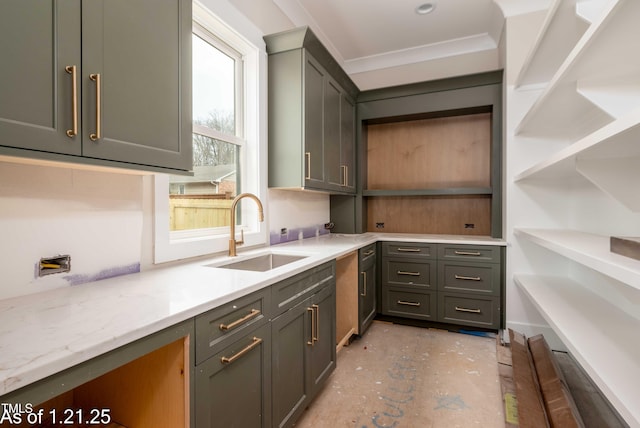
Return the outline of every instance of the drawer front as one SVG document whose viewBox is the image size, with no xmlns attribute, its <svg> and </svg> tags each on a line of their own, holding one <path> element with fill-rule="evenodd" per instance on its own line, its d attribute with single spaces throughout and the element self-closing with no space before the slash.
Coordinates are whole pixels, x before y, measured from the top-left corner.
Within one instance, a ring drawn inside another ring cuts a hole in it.
<svg viewBox="0 0 640 428">
<path fill-rule="evenodd" d="M 436 244 L 422 243 L 385 242 L 382 245 L 383 256 L 390 256 L 417 257 L 423 259 L 435 259 L 436 255 Z"/>
<path fill-rule="evenodd" d="M 198 364 L 217 352 L 248 329 L 265 323 L 269 320 L 271 307 L 270 298 L 270 290 L 268 288 L 241 298 L 196 317 L 195 322 L 196 358 L 196 364 Z M 230 342 L 223 342 L 228 338 Z"/>
<path fill-rule="evenodd" d="M 432 261 L 418 261 L 399 259 L 392 259 L 386 258 L 383 262 L 382 275 L 383 282 L 388 285 L 401 285 L 415 287 L 419 287 L 425 289 L 436 289 L 436 264 Z"/>
<path fill-rule="evenodd" d="M 499 295 L 500 291 L 500 265 L 487 263 L 470 263 L 449 261 L 445 262 L 440 261 L 438 264 L 438 290 L 454 292 L 470 293 L 486 295 Z"/>
<path fill-rule="evenodd" d="M 437 301 L 435 292 L 425 291 L 427 292 L 418 292 L 396 287 L 384 287 L 382 294 L 382 311 L 384 315 L 398 316 L 417 319 L 435 320 L 437 316 L 436 309 Z"/>
<path fill-rule="evenodd" d="M 449 244 L 438 244 L 438 260 L 465 260 L 479 262 L 500 263 L 500 259 L 501 247 L 497 246 L 476 246 Z"/>
<path fill-rule="evenodd" d="M 335 282 L 335 260 L 322 265 L 299 274 L 272 285 L 272 315 L 275 317 L 293 307 L 315 293 L 327 286 Z"/>
<path fill-rule="evenodd" d="M 374 263 L 376 258 L 376 245 L 375 243 L 362 248 L 359 251 L 359 261 L 361 266 L 369 266 L 370 263 Z"/>
<path fill-rule="evenodd" d="M 456 324 L 498 329 L 500 322 L 500 306 L 498 297 L 479 297 L 471 295 L 464 295 L 440 292 L 438 295 L 438 321 Z"/>
</svg>

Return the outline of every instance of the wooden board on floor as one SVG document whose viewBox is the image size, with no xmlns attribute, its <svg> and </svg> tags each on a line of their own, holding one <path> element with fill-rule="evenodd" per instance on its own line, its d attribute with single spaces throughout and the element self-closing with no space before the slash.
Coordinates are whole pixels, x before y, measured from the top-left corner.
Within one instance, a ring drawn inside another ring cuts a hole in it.
<svg viewBox="0 0 640 428">
<path fill-rule="evenodd" d="M 518 411 L 518 416 L 519 426 L 523 428 L 534 428 L 549 427 L 540 389 L 526 338 L 521 334 L 509 329 L 513 369 L 513 378 L 515 383 Z"/>
<path fill-rule="evenodd" d="M 560 370 L 546 341 L 543 336 L 539 334 L 528 339 L 528 343 L 534 363 L 535 369 L 542 393 L 544 404 L 550 423 L 552 427 L 573 428 L 583 428 L 584 424 Z"/>
</svg>

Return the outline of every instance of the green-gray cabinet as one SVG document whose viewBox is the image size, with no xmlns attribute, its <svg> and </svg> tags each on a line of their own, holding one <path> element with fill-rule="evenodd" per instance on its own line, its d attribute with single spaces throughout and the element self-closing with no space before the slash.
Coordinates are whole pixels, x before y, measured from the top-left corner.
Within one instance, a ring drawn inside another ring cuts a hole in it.
<svg viewBox="0 0 640 428">
<path fill-rule="evenodd" d="M 14 156 L 172 172 L 187 171 L 192 168 L 191 125 L 191 0 L 63 0 L 51 1 L 29 0 L 6 0 L 0 3 L 0 89 L 0 153 Z"/>
<path fill-rule="evenodd" d="M 272 286 L 272 297 L 275 314 L 280 313 L 272 321 L 272 385 L 271 392 L 274 427 L 292 426 L 308 404 L 317 394 L 325 381 L 335 368 L 336 364 L 335 262 L 330 262 L 281 282 Z"/>
<path fill-rule="evenodd" d="M 271 290 L 267 288 L 233 301 L 196 317 L 195 322 L 195 428 L 234 427 L 271 427 L 271 418 L 270 382 L 271 376 L 271 327 L 269 321 L 271 314 Z"/>
<path fill-rule="evenodd" d="M 377 314 L 376 299 L 377 292 L 376 287 L 376 249 L 377 245 L 375 243 L 359 249 L 359 283 L 358 288 L 359 292 L 358 313 L 358 334 L 362 336 Z"/>
<path fill-rule="evenodd" d="M 275 188 L 291 188 L 350 194 L 355 193 L 355 97 L 358 91 L 353 83 L 309 29 L 305 27 L 264 37 L 267 44 L 269 71 L 269 186 Z"/>
</svg>

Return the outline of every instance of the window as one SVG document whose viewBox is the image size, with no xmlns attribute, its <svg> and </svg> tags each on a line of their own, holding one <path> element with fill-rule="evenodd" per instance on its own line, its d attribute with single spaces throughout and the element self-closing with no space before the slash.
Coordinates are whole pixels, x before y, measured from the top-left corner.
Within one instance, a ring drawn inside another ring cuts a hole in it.
<svg viewBox="0 0 640 428">
<path fill-rule="evenodd" d="M 252 192 L 260 196 L 265 194 L 260 173 L 260 141 L 264 141 L 264 125 L 260 126 L 259 115 L 261 76 L 265 74 L 265 55 L 236 31 L 195 2 L 192 40 L 193 136 L 194 176 L 156 175 L 155 180 L 155 263 L 223 251 L 228 247 L 231 202 L 241 192 Z M 240 203 L 236 219 L 237 229 L 244 229 L 246 245 L 266 243 L 266 227 L 257 221 L 257 207 L 249 203 Z"/>
</svg>

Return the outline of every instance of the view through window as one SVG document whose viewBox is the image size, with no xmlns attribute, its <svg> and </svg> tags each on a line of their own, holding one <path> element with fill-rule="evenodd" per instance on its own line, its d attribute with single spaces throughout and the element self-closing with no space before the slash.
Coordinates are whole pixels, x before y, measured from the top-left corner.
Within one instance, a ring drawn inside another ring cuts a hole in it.
<svg viewBox="0 0 640 428">
<path fill-rule="evenodd" d="M 242 58 L 240 54 L 195 23 L 192 45 L 193 63 L 193 152 L 194 176 L 171 176 L 169 186 L 169 213 L 170 231 L 180 231 L 206 229 L 211 233 L 211 229 L 221 228 L 230 224 L 230 209 L 233 198 L 239 193 L 241 186 L 241 150 L 244 142 L 242 132 Z"/>
</svg>

